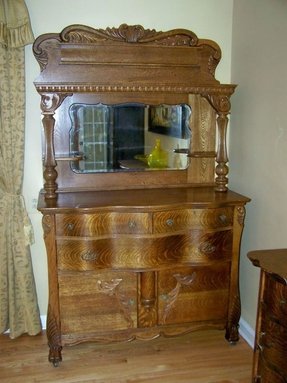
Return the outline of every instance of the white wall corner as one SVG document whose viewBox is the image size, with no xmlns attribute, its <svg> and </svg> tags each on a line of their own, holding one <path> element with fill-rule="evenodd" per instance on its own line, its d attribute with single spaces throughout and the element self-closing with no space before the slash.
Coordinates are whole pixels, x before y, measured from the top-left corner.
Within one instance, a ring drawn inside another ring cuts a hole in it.
<svg viewBox="0 0 287 383">
<path fill-rule="evenodd" d="M 255 338 L 255 330 L 242 318 L 241 317 L 239 324 L 239 332 L 243 339 L 249 344 L 251 348 L 254 348 Z"/>
<path fill-rule="evenodd" d="M 47 316 L 45 315 L 41 315 L 40 318 L 41 320 L 42 330 L 46 330 L 46 324 Z"/>
</svg>

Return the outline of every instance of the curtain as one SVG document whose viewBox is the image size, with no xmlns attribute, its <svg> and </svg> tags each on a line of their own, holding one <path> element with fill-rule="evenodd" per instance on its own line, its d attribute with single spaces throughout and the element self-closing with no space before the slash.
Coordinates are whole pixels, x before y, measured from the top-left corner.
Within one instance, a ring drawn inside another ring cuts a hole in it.
<svg viewBox="0 0 287 383">
<path fill-rule="evenodd" d="M 24 46 L 33 42 L 33 35 L 30 24 L 29 15 L 24 0 L 0 0 L 0 332 L 2 333 L 9 329 L 10 338 L 15 338 L 24 333 L 35 335 L 41 331 L 41 325 L 34 278 L 30 250 L 30 245 L 33 239 L 32 227 L 26 211 L 22 194 L 24 154 L 25 118 L 25 79 Z"/>
</svg>

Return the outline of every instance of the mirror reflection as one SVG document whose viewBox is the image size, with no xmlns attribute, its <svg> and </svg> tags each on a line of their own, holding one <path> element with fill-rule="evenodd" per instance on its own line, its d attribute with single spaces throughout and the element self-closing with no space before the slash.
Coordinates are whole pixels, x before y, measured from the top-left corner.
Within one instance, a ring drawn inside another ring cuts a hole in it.
<svg viewBox="0 0 287 383">
<path fill-rule="evenodd" d="M 164 104 L 158 105 L 150 105 L 131 103 L 107 105 L 103 104 L 82 104 L 78 103 L 71 105 L 69 112 L 71 121 L 70 138 L 70 155 L 76 159 L 71 162 L 72 171 L 79 173 L 112 172 L 117 171 L 141 171 L 165 169 L 185 169 L 188 165 L 188 157 L 184 153 L 189 150 L 191 137 L 190 124 L 191 110 L 190 106 L 185 104 L 171 105 Z"/>
</svg>

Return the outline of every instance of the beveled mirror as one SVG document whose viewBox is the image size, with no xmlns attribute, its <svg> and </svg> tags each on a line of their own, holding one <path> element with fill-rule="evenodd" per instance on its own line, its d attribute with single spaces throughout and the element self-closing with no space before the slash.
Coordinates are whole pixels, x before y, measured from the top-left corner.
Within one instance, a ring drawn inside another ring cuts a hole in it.
<svg viewBox="0 0 287 383">
<path fill-rule="evenodd" d="M 142 171 L 164 169 L 187 169 L 189 158 L 185 155 L 189 151 L 191 137 L 190 124 L 191 110 L 190 106 L 185 104 L 171 105 L 166 104 L 154 105 L 149 105 L 138 103 L 128 103 L 108 105 L 100 103 L 96 104 L 89 104 L 75 103 L 70 106 L 69 113 L 71 122 L 70 137 L 70 155 L 77 160 L 71 162 L 71 169 L 77 173 L 90 173 L 124 171 Z"/>
</svg>

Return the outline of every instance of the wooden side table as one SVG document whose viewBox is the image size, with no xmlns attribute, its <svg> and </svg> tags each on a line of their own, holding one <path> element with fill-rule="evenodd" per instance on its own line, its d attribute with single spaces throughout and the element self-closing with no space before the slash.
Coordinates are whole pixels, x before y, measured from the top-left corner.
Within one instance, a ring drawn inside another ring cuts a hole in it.
<svg viewBox="0 0 287 383">
<path fill-rule="evenodd" d="M 261 268 L 256 332 L 253 367 L 253 383 L 287 383 L 287 278 L 287 249 L 275 249 L 273 250 L 264 250 L 252 251 L 247 254 L 253 265 Z"/>
</svg>

